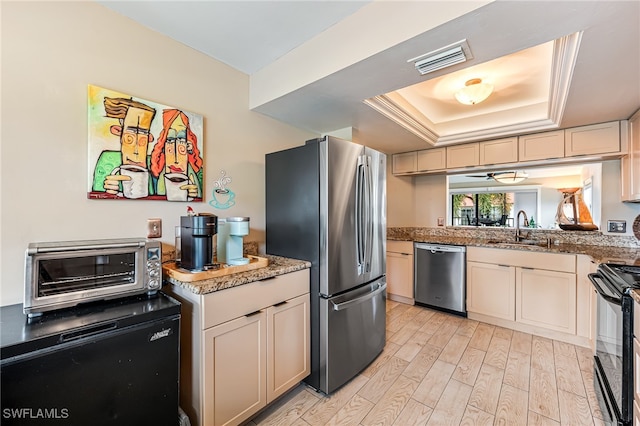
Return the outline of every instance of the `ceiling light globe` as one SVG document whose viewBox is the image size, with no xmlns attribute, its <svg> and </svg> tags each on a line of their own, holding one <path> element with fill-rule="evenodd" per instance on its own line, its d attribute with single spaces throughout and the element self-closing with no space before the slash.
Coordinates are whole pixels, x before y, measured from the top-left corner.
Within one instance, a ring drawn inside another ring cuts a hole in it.
<svg viewBox="0 0 640 426">
<path fill-rule="evenodd" d="M 458 102 L 467 105 L 474 105 L 487 99 L 493 93 L 493 85 L 486 83 L 482 83 L 482 79 L 476 79 L 467 80 L 464 87 L 455 93 L 454 95 Z"/>
</svg>

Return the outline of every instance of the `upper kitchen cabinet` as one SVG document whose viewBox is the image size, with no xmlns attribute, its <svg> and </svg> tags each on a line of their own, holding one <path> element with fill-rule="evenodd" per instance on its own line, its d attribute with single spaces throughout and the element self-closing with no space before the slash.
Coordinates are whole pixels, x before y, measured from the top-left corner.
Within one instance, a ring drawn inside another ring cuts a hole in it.
<svg viewBox="0 0 640 426">
<path fill-rule="evenodd" d="M 479 161 L 480 165 L 488 165 L 508 163 L 514 163 L 518 161 L 518 137 L 509 138 L 480 142 L 479 147 Z"/>
<path fill-rule="evenodd" d="M 446 167 L 446 159 L 447 157 L 445 148 L 436 148 L 419 151 L 417 153 L 417 171 L 421 172 L 434 171 L 443 171 Z"/>
<path fill-rule="evenodd" d="M 542 160 L 565 157 L 564 130 L 555 131 L 518 136 L 519 150 L 519 161 L 527 161 Z"/>
<path fill-rule="evenodd" d="M 450 146 L 446 147 L 446 162 L 447 168 L 456 168 L 477 166 L 480 164 L 479 157 L 479 143 L 470 143 L 459 145 Z"/>
<path fill-rule="evenodd" d="M 614 122 L 604 123 L 567 129 L 565 129 L 565 157 L 575 156 L 601 154 L 617 152 L 621 151 L 620 132 L 620 122 L 616 121 Z"/>
<path fill-rule="evenodd" d="M 401 175 L 402 174 L 409 174 L 417 172 L 417 151 L 403 153 L 397 154 L 392 155 L 392 173 Z"/>
<path fill-rule="evenodd" d="M 623 132 L 622 137 L 628 139 L 629 147 L 627 155 L 621 158 L 621 173 L 622 201 L 627 201 L 640 202 L 640 109 L 628 121 L 627 132 Z"/>
</svg>

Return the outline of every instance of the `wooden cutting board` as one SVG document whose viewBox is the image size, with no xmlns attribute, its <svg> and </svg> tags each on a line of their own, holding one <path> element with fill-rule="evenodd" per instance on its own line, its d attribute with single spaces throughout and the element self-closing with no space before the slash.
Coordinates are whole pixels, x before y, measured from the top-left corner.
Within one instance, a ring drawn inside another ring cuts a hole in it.
<svg viewBox="0 0 640 426">
<path fill-rule="evenodd" d="M 163 264 L 163 273 L 167 276 L 183 282 L 190 282 L 203 280 L 220 277 L 241 272 L 262 268 L 268 266 L 268 259 L 262 257 L 250 255 L 246 255 L 250 260 L 249 264 L 241 265 L 231 265 L 221 264 L 221 268 L 194 272 L 178 267 L 175 262 L 170 262 Z"/>
</svg>

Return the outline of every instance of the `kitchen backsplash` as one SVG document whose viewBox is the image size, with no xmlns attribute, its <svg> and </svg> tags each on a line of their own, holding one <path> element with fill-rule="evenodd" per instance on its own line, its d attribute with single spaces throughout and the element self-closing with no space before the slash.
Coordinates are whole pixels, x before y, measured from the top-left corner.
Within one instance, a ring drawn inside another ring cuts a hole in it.
<svg viewBox="0 0 640 426">
<path fill-rule="evenodd" d="M 387 231 L 387 238 L 393 240 L 412 240 L 425 241 L 429 236 L 438 237 L 484 239 L 490 240 L 510 241 L 515 239 L 515 228 L 503 228 L 481 227 L 476 228 L 462 227 L 389 227 Z M 623 236 L 605 235 L 598 231 L 575 231 L 532 229 L 523 228 L 522 232 L 531 231 L 530 239 L 541 241 L 549 239 L 554 243 L 565 244 L 587 245 L 640 248 L 640 242 L 633 236 Z"/>
</svg>

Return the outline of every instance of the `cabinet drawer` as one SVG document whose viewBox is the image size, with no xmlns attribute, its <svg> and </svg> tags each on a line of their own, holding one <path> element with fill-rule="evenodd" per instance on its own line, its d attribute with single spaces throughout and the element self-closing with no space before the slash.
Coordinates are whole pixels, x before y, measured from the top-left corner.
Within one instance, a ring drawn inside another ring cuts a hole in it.
<svg viewBox="0 0 640 426">
<path fill-rule="evenodd" d="M 203 319 L 202 330 L 257 311 L 309 292 L 309 268 L 294 272 L 259 281 L 222 290 L 202 296 L 203 312 Z"/>
<path fill-rule="evenodd" d="M 517 137 L 512 138 L 508 138 L 490 141 L 480 142 L 479 161 L 481 165 L 487 165 L 507 163 L 514 163 L 518 161 L 518 144 Z"/>
<path fill-rule="evenodd" d="M 565 130 L 565 156 L 573 156 L 599 154 L 615 152 L 620 152 L 620 125 L 618 121 L 606 123 L 579 127 Z"/>
<path fill-rule="evenodd" d="M 412 255 L 413 253 L 413 241 L 403 241 L 387 240 L 386 252 L 390 252 L 399 253 L 404 253 Z"/>
<path fill-rule="evenodd" d="M 529 252 L 529 251 L 479 247 L 471 246 L 467 248 L 467 260 L 472 261 L 495 264 L 500 264 L 512 266 L 564 272 L 576 273 L 576 255 L 539 252 Z"/>
<path fill-rule="evenodd" d="M 519 146 L 519 161 L 525 161 L 540 160 L 564 157 L 565 144 L 564 141 L 564 130 L 555 131 L 523 136 L 519 136 L 518 140 Z"/>
</svg>

